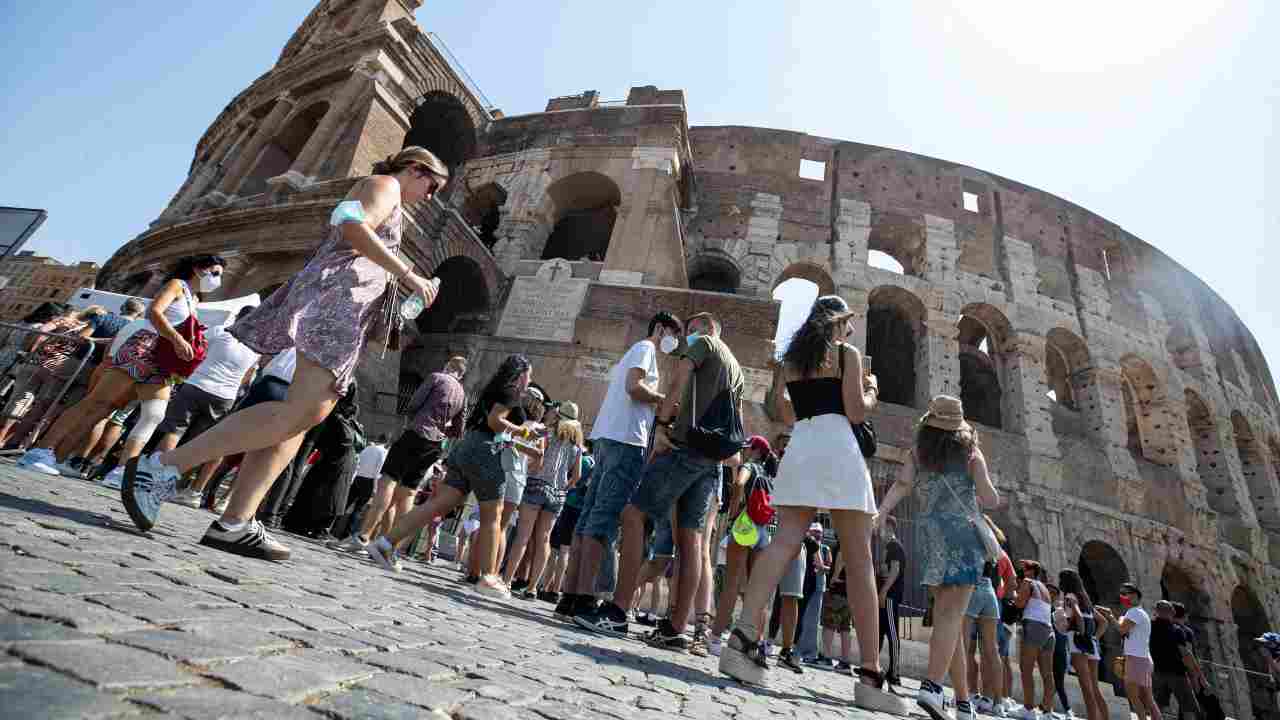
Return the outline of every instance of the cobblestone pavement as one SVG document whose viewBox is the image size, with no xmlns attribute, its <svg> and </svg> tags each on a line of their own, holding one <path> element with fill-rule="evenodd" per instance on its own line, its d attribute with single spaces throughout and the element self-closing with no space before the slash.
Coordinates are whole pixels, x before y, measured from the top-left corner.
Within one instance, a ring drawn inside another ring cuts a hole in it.
<svg viewBox="0 0 1280 720">
<path fill-rule="evenodd" d="M 137 533 L 123 509 L 117 493 L 83 481 L 39 475 L 4 462 L 0 464 L 0 701 L 0 718 L 102 718 L 167 716 L 193 718 L 487 718 L 839 718 L 874 715 L 852 709 L 853 679 L 832 671 L 776 672 L 769 690 L 749 690 L 716 673 L 715 660 L 651 649 L 642 643 L 596 637 L 556 619 L 549 604 L 522 600 L 494 601 L 472 594 L 455 570 L 409 562 L 401 574 L 386 573 L 364 558 L 342 555 L 299 537 L 282 535 L 295 554 L 288 563 L 250 561 L 196 544 L 213 515 L 169 504 L 151 535 Z"/>
</svg>

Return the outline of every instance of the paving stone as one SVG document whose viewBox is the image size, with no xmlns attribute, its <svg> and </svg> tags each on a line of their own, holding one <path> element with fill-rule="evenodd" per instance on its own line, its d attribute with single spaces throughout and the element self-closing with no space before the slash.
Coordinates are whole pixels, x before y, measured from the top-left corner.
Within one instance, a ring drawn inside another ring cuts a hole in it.
<svg viewBox="0 0 1280 720">
<path fill-rule="evenodd" d="M 300 608 L 289 608 L 285 609 L 272 607 L 267 609 L 268 613 L 275 614 L 301 626 L 306 629 L 315 631 L 320 630 L 336 630 L 350 627 L 350 625 L 312 610 Z"/>
<path fill-rule="evenodd" d="M 193 687 L 170 692 L 154 692 L 130 696 L 133 702 L 162 712 L 168 715 L 181 717 L 190 720 L 222 720 L 227 717 L 242 720 L 322 720 L 320 716 L 303 706 L 292 705 L 279 701 L 221 688 L 203 687 Z"/>
<path fill-rule="evenodd" d="M 655 676 L 652 682 L 655 687 L 680 696 L 685 696 L 689 695 L 692 689 L 690 684 L 681 680 L 663 676 Z"/>
<path fill-rule="evenodd" d="M 377 653 L 362 657 L 363 661 L 371 665 L 387 670 L 416 676 L 428 680 L 437 682 L 457 677 L 458 671 L 451 667 L 443 665 L 427 657 L 421 656 L 422 650 L 409 650 L 396 653 Z"/>
<path fill-rule="evenodd" d="M 484 670 L 470 675 L 460 686 L 473 691 L 481 698 L 503 702 L 515 706 L 527 706 L 539 702 L 546 694 L 545 687 L 526 679 L 501 670 Z"/>
<path fill-rule="evenodd" d="M 81 599 L 49 593 L 27 593 L 20 597 L 0 597 L 0 605 L 18 614 L 43 618 L 67 624 L 83 631 L 95 633 L 125 631 L 143 627 L 147 624 L 132 617 Z"/>
<path fill-rule="evenodd" d="M 293 648 L 294 642 L 257 628 L 231 623 L 218 623 L 214 624 L 196 623 L 180 625 L 178 629 L 182 631 L 213 639 L 250 650 L 256 653 L 262 653 Z"/>
<path fill-rule="evenodd" d="M 212 610 L 199 608 L 175 602 L 164 601 L 141 595 L 95 595 L 84 598 L 89 601 L 109 608 L 123 614 L 138 618 L 152 624 L 167 625 L 188 622 L 196 622 L 215 618 Z"/>
<path fill-rule="evenodd" d="M 30 642 L 69 642 L 98 640 L 96 636 L 75 630 L 67 626 L 39 619 L 25 617 L 11 613 L 2 613 L 0 617 L 0 646 L 17 643 Z"/>
<path fill-rule="evenodd" d="M 213 638 L 188 632 L 157 629 L 148 629 L 110 635 L 109 639 L 113 642 L 147 650 L 178 661 L 202 665 L 240 660 L 254 655 L 253 649 L 243 646 L 239 646 Z"/>
<path fill-rule="evenodd" d="M 654 692 L 655 693 L 643 693 L 637 698 L 636 705 L 641 709 L 651 710 L 669 713 L 674 713 L 679 711 L 681 707 L 681 703 L 678 697 L 670 694 Z"/>
<path fill-rule="evenodd" d="M 423 708 L 403 702 L 393 697 L 363 688 L 359 688 L 327 697 L 314 705 L 317 709 L 334 715 L 345 720 L 405 720 L 421 718 L 425 714 Z"/>
<path fill-rule="evenodd" d="M 194 683 L 197 679 L 194 675 L 181 672 L 174 663 L 147 652 L 119 645 L 104 643 L 25 643 L 11 647 L 11 652 L 25 658 L 61 671 L 105 689 L 122 689 L 181 686 Z"/>
<path fill-rule="evenodd" d="M 398 699 L 404 702 L 430 709 L 450 713 L 462 705 L 476 697 L 474 692 L 455 683 L 438 683 L 399 673 L 383 673 L 361 682 L 360 686 Z"/>
<path fill-rule="evenodd" d="M 20 718 L 24 720 L 35 720 L 43 718 L 80 718 L 89 719 L 109 717 L 129 711 L 131 707 L 115 696 L 95 689 L 85 684 L 48 669 L 20 665 L 0 667 L 0 715 L 9 718 Z"/>
<path fill-rule="evenodd" d="M 542 720 L 543 716 L 528 709 L 516 708 L 494 701 L 485 700 L 466 704 L 452 714 L 454 720 L 506 720 L 511 719 L 522 720 L 531 719 Z"/>
<path fill-rule="evenodd" d="M 302 630 L 282 631 L 276 634 L 286 639 L 302 643 L 311 648 L 326 651 L 341 651 L 356 654 L 376 652 L 380 649 L 376 645 L 331 632 Z"/>
<path fill-rule="evenodd" d="M 329 655 L 326 660 L 283 655 L 253 659 L 211 669 L 208 674 L 246 692 L 291 702 L 298 702 L 310 695 L 334 690 L 342 683 L 359 681 L 373 676 L 378 670 L 371 666 L 346 663 L 338 655 Z"/>
</svg>

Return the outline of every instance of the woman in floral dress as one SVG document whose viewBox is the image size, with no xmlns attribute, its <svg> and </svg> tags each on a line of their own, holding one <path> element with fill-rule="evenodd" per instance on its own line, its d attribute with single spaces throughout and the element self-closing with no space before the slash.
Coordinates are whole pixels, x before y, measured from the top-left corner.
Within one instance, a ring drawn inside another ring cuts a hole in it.
<svg viewBox="0 0 1280 720">
<path fill-rule="evenodd" d="M 448 170 L 432 152 L 412 145 L 374 166 L 372 175 L 357 182 L 333 213 L 327 236 L 303 269 L 250 314 L 230 327 L 231 334 L 259 354 L 272 355 L 296 347 L 297 365 L 288 395 L 283 401 L 262 403 L 235 413 L 187 445 L 138 459 L 126 469 L 125 501 L 136 524 L 145 531 L 153 525 L 162 504 L 175 494 L 175 481 L 181 474 L 214 458 L 245 452 L 237 482 L 223 516 L 211 524 L 200 543 L 257 559 L 286 560 L 290 551 L 268 535 L 253 515 L 277 475 L 296 453 L 306 431 L 324 420 L 350 384 L 366 340 L 382 341 L 395 311 L 396 283 L 401 281 L 429 307 L 435 298 L 436 287 L 395 254 L 401 240 L 402 204 L 430 199 L 448 181 Z"/>
<path fill-rule="evenodd" d="M 915 447 L 883 501 L 879 518 L 888 515 L 905 496 L 918 491 L 922 504 L 917 516 L 916 551 L 923 563 L 920 583 L 929 588 L 933 599 L 933 626 L 927 672 L 916 701 L 934 720 L 951 720 L 944 707 L 941 683 L 949 670 L 956 697 L 956 714 L 959 720 L 976 720 L 967 684 L 967 664 L 961 632 L 968 603 L 982 572 L 987 552 L 974 521 L 983 522 L 977 506 L 995 507 L 1000 499 L 992 483 L 974 430 L 965 420 L 961 400 L 943 394 L 933 398 L 917 429 Z"/>
</svg>

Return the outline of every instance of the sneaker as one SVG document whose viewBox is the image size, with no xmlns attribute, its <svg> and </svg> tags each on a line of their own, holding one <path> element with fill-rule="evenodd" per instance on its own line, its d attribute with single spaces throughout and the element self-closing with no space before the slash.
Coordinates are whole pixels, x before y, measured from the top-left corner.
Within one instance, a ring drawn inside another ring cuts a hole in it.
<svg viewBox="0 0 1280 720">
<path fill-rule="evenodd" d="M 1076 720 L 1076 716 L 1074 713 L 1073 709 L 1069 708 L 1068 709 L 1065 714 L 1066 720 Z"/>
<path fill-rule="evenodd" d="M 33 448 L 26 451 L 17 462 L 18 467 L 24 467 L 51 476 L 57 476 L 61 475 L 55 454 L 51 449 L 43 448 Z"/>
<path fill-rule="evenodd" d="M 954 720 L 945 708 L 945 701 L 942 687 L 926 679 L 921 681 L 921 685 L 916 698 L 917 705 L 927 713 L 932 720 Z"/>
<path fill-rule="evenodd" d="M 61 476 L 83 480 L 84 476 L 80 466 L 76 463 L 75 459 L 62 463 L 58 464 L 57 468 Z"/>
<path fill-rule="evenodd" d="M 253 519 L 237 530 L 229 530 L 218 519 L 212 523 L 200 541 L 200 544 L 247 557 L 275 561 L 288 560 L 291 554 L 290 550 L 274 539 L 263 527 L 259 521 Z"/>
<path fill-rule="evenodd" d="M 542 590 L 537 593 L 537 600 L 557 606 L 560 601 L 560 594 L 556 592 Z"/>
<path fill-rule="evenodd" d="M 762 686 L 767 685 L 768 664 L 763 644 L 755 642 L 750 638 L 756 634 L 756 629 L 748 625 L 740 625 L 732 630 L 728 639 L 722 646 L 718 668 L 723 673 L 743 683 Z"/>
<path fill-rule="evenodd" d="M 196 509 L 200 508 L 203 497 L 203 493 L 199 491 L 191 489 L 187 489 L 179 492 L 169 502 Z"/>
<path fill-rule="evenodd" d="M 554 614 L 564 619 L 571 619 L 573 615 L 573 610 L 576 603 L 576 595 L 569 593 L 563 593 L 554 610 Z"/>
<path fill-rule="evenodd" d="M 977 720 L 973 703 L 970 701 L 960 701 L 956 703 L 955 716 L 957 720 Z"/>
<path fill-rule="evenodd" d="M 803 667 L 799 659 L 796 655 L 793 648 L 784 648 L 779 655 L 779 664 L 791 670 L 797 674 L 803 674 Z"/>
<path fill-rule="evenodd" d="M 1041 720 L 1040 714 L 1036 708 L 1027 708 L 1024 706 L 1017 717 L 1021 720 Z"/>
<path fill-rule="evenodd" d="M 648 636 L 647 643 L 652 647 L 669 650 L 680 653 L 684 653 L 690 651 L 690 640 L 681 632 L 677 631 L 668 620 L 663 620 L 652 633 Z M 702 656 L 706 656 L 705 652 Z"/>
<path fill-rule="evenodd" d="M 773 644 L 772 641 L 766 640 L 764 643 L 765 652 L 766 656 L 771 657 L 776 657 L 778 654 L 778 647 Z"/>
<path fill-rule="evenodd" d="M 991 711 L 989 713 L 992 717 L 1001 719 L 1010 717 L 1010 715 L 1007 711 L 1004 702 L 993 703 Z"/>
<path fill-rule="evenodd" d="M 608 603 L 601 606 L 593 613 L 576 613 L 574 619 L 575 624 L 587 630 L 601 634 L 625 639 L 629 636 L 627 618 L 627 613 L 612 603 Z"/>
<path fill-rule="evenodd" d="M 852 672 L 852 667 L 850 663 L 844 660 L 836 661 L 834 666 L 837 671 L 843 673 L 848 673 Z"/>
<path fill-rule="evenodd" d="M 519 579 L 512 582 L 510 586 L 510 591 L 513 593 L 517 593 L 526 590 L 528 587 L 528 580 Z"/>
<path fill-rule="evenodd" d="M 970 698 L 970 702 L 975 712 L 987 715 L 992 714 L 994 707 L 992 701 L 984 696 L 975 694 Z"/>
<path fill-rule="evenodd" d="M 369 557 L 386 570 L 394 572 L 400 572 L 397 566 L 398 554 L 387 538 L 383 536 L 368 544 L 365 549 Z"/>
<path fill-rule="evenodd" d="M 176 482 L 180 474 L 177 468 L 163 464 L 158 459 L 158 454 L 133 458 L 125 466 L 121 494 L 126 510 L 137 527 L 145 532 L 153 528 L 163 503 L 176 495 Z"/>
<path fill-rule="evenodd" d="M 537 597 L 537 592 L 533 589 L 527 589 L 518 595 L 523 599 L 526 600 L 535 600 Z"/>
<path fill-rule="evenodd" d="M 708 643 L 708 649 L 711 655 L 718 657 L 721 655 L 723 645 L 725 641 L 725 636 L 722 634 L 712 634 Z"/>
<path fill-rule="evenodd" d="M 475 592 L 480 595 L 494 599 L 505 600 L 511 599 L 512 594 L 509 588 L 504 584 L 499 576 L 491 575 L 480 579 L 475 586 Z"/>
<path fill-rule="evenodd" d="M 397 550 L 392 560 L 392 568 L 394 572 L 398 573 L 403 570 L 403 562 L 401 556 Z"/>
<path fill-rule="evenodd" d="M 651 613 L 645 612 L 641 612 L 636 614 L 635 620 L 637 624 L 649 627 L 656 627 L 658 624 L 659 618 Z"/>
<path fill-rule="evenodd" d="M 332 542 L 326 543 L 326 546 L 337 551 L 353 553 L 358 552 L 365 551 L 367 543 L 361 540 L 358 536 L 353 534 L 344 539 Z"/>
<path fill-rule="evenodd" d="M 105 488 L 118 490 L 123 487 L 125 467 L 121 466 L 116 466 L 101 479 L 100 484 Z"/>
<path fill-rule="evenodd" d="M 817 665 L 826 668 L 832 667 L 833 660 L 821 654 L 819 654 L 815 657 L 806 661 L 810 664 Z"/>
<path fill-rule="evenodd" d="M 227 496 L 217 502 L 214 506 L 213 510 L 216 514 L 221 515 L 225 513 L 229 502 L 229 496 Z"/>
</svg>

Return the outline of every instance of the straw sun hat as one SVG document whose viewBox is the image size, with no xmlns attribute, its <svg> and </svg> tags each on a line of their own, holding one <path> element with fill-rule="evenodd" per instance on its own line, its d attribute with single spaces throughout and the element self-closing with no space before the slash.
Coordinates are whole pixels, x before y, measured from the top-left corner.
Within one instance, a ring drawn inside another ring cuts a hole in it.
<svg viewBox="0 0 1280 720">
<path fill-rule="evenodd" d="M 919 419 L 921 423 L 928 426 L 948 431 L 969 430 L 973 429 L 964 418 L 963 406 L 960 399 L 950 395 L 938 395 L 931 399 L 927 413 Z"/>
</svg>

